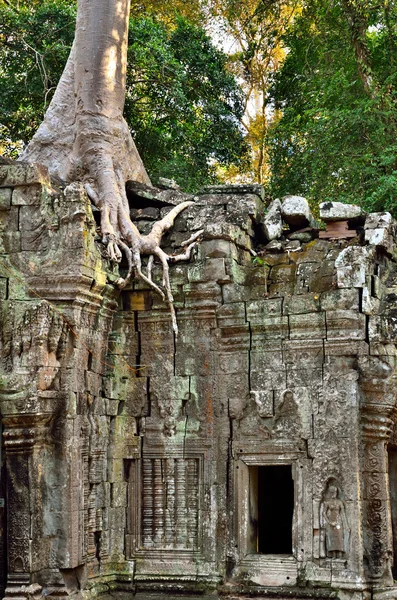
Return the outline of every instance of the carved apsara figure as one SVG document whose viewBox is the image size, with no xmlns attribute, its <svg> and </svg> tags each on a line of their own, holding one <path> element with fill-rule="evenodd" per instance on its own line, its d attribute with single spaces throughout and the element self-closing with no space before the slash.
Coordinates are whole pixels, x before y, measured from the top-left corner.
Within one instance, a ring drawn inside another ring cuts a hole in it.
<svg viewBox="0 0 397 600">
<path fill-rule="evenodd" d="M 292 391 L 288 389 L 282 393 L 282 401 L 276 415 L 275 424 L 275 432 L 285 437 L 289 438 L 298 436 L 301 430 L 301 418 L 300 420 L 298 405 Z"/>
<path fill-rule="evenodd" d="M 324 534 L 325 552 L 326 556 L 332 558 L 344 558 L 348 551 L 348 545 L 350 533 L 346 515 L 344 502 L 340 498 L 340 491 L 335 481 L 331 479 L 328 483 L 324 492 L 321 506 L 320 519 Z"/>
</svg>

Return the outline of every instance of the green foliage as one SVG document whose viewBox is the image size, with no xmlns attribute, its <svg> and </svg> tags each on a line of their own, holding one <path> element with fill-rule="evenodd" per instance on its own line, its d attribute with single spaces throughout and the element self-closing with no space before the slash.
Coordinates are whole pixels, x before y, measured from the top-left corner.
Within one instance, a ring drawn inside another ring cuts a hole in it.
<svg viewBox="0 0 397 600">
<path fill-rule="evenodd" d="M 235 79 L 226 69 L 226 56 L 214 47 L 202 28 L 180 17 L 157 20 L 144 13 L 130 20 L 129 57 L 125 114 L 146 167 L 154 182 L 158 176 L 172 177 L 186 189 L 196 189 L 204 184 L 215 181 L 215 164 L 230 165 L 244 162 L 247 150 L 239 124 L 242 113 L 242 93 Z M 20 1 L 18 11 L 0 3 L 0 152 L 15 157 L 22 146 L 29 141 L 43 118 L 65 64 L 73 41 L 76 8 L 74 0 L 45 0 L 41 2 Z"/>
<path fill-rule="evenodd" d="M 20 2 L 18 12 L 3 4 L 0 9 L 0 150 L 15 157 L 18 147 L 28 142 L 38 127 L 54 91 L 68 56 L 73 39 L 75 22 L 75 5 L 69 0 L 56 0 L 42 3 Z"/>
<path fill-rule="evenodd" d="M 283 116 L 271 130 L 269 138 L 272 172 L 272 191 L 276 196 L 290 193 L 303 194 L 314 203 L 329 200 L 358 203 L 370 210 L 389 210 L 397 214 L 397 140 L 396 73 L 397 53 L 396 8 L 393 3 L 383 4 L 362 0 L 355 6 L 355 0 L 328 1 L 311 0 L 284 40 L 290 51 L 273 89 L 275 107 L 281 109 Z"/>
<path fill-rule="evenodd" d="M 243 163 L 247 149 L 238 124 L 243 112 L 242 93 L 233 76 L 226 70 L 226 56 L 215 48 L 203 30 L 181 17 L 176 18 L 175 27 L 168 27 L 163 23 L 147 16 L 130 22 L 129 67 L 127 78 L 127 95 L 125 112 L 128 122 L 133 124 L 136 133 L 135 140 L 145 165 L 153 179 L 161 175 L 174 178 L 186 189 L 196 189 L 204 184 L 215 181 L 215 164 L 229 165 Z"/>
</svg>

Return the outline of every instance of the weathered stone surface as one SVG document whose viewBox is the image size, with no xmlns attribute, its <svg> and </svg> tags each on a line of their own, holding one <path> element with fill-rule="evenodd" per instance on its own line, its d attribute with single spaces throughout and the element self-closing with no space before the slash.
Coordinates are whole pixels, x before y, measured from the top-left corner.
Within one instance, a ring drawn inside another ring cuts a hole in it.
<svg viewBox="0 0 397 600">
<path fill-rule="evenodd" d="M 277 199 L 270 204 L 267 212 L 263 220 L 263 229 L 265 237 L 270 241 L 274 240 L 280 237 L 282 233 L 283 228 L 283 224 L 281 216 L 281 202 Z"/>
<path fill-rule="evenodd" d="M 393 220 L 392 215 L 388 212 L 380 212 L 378 213 L 371 213 L 367 215 L 364 228 L 365 230 L 370 229 L 375 229 L 384 228 L 388 229 L 392 224 Z"/>
<path fill-rule="evenodd" d="M 294 232 L 288 236 L 290 240 L 297 240 L 301 242 L 302 243 L 306 243 L 310 242 L 313 238 L 314 236 L 309 232 Z"/>
<path fill-rule="evenodd" d="M 391 252 L 394 245 L 394 241 L 392 236 L 389 232 L 387 228 L 375 228 L 373 229 L 367 229 L 365 232 L 365 240 L 368 244 L 372 246 L 376 246 L 383 249 L 387 252 Z"/>
<path fill-rule="evenodd" d="M 364 210 L 360 207 L 356 205 L 345 204 L 340 202 L 324 202 L 319 204 L 320 212 L 320 217 L 324 222 L 341 221 L 355 219 L 362 217 L 365 217 L 366 214 Z"/>
<path fill-rule="evenodd" d="M 337 272 L 337 284 L 339 288 L 364 287 L 370 263 L 371 255 L 370 251 L 367 248 L 359 246 L 351 246 L 342 250 L 336 259 L 335 264 Z"/>
<path fill-rule="evenodd" d="M 154 206 L 161 207 L 169 205 L 176 205 L 188 200 L 193 200 L 194 198 L 191 194 L 187 194 L 174 189 L 161 189 L 149 186 L 145 184 L 135 181 L 126 181 L 126 189 L 127 195 L 131 202 L 132 207 L 141 204 L 146 207 L 150 201 Z"/>
<path fill-rule="evenodd" d="M 80 185 L 71 185 L 57 197 L 21 170 L 10 175 L 24 187 L 16 205 L 8 197 L 0 212 L 1 257 L 0 268 L 0 408 L 3 431 L 0 489 L 0 586 L 5 599 L 85 597 L 196 600 L 214 598 L 244 600 L 250 596 L 299 599 L 395 597 L 396 589 L 390 568 L 393 549 L 392 525 L 396 529 L 397 465 L 396 387 L 397 327 L 395 315 L 397 268 L 393 241 L 391 252 L 362 240 L 313 240 L 296 248 L 278 240 L 278 252 L 269 244 L 254 263 L 251 253 L 264 239 L 255 237 L 255 227 L 260 221 L 261 204 L 256 194 L 238 195 L 235 190 L 203 197 L 181 217 L 166 240 L 171 253 L 198 225 L 205 224 L 203 245 L 188 264 L 169 264 L 180 335 L 174 335 L 167 304 L 136 280 L 120 294 L 111 283 L 118 275 L 100 254 L 92 211 Z M 384 216 L 368 216 L 366 232 L 390 231 L 394 223 Z M 147 224 L 158 214 L 158 196 L 140 208 Z M 161 270 L 153 268 L 153 278 L 161 284 Z M 28 200 L 38 191 L 37 204 Z"/>
<path fill-rule="evenodd" d="M 205 194 L 236 194 L 241 195 L 250 194 L 254 194 L 264 200 L 265 196 L 265 191 L 263 186 L 259 184 L 241 184 L 231 185 L 225 184 L 227 185 L 216 185 L 206 186 L 202 189 Z"/>
<path fill-rule="evenodd" d="M 0 189 L 0 210 L 7 210 L 11 205 L 12 188 L 4 188 Z"/>
<path fill-rule="evenodd" d="M 161 177 L 159 177 L 158 180 L 157 184 L 160 189 L 170 189 L 174 190 L 181 191 L 181 187 L 172 179 Z"/>
<path fill-rule="evenodd" d="M 281 212 L 283 220 L 291 227 L 298 229 L 306 227 L 310 224 L 312 217 L 309 205 L 307 201 L 304 197 L 291 195 L 283 197 L 281 207 Z"/>
</svg>

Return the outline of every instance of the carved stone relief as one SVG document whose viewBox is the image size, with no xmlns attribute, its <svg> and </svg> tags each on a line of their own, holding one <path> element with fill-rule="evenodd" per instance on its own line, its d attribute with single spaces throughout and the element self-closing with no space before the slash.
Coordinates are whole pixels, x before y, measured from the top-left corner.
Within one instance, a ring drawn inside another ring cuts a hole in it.
<svg viewBox="0 0 397 600">
<path fill-rule="evenodd" d="M 324 555 L 330 558 L 345 558 L 349 552 L 350 540 L 350 530 L 346 515 L 345 504 L 341 497 L 341 491 L 336 480 L 331 478 L 328 481 L 324 490 L 322 500 L 320 507 L 320 525 L 322 530 L 324 547 Z"/>
</svg>

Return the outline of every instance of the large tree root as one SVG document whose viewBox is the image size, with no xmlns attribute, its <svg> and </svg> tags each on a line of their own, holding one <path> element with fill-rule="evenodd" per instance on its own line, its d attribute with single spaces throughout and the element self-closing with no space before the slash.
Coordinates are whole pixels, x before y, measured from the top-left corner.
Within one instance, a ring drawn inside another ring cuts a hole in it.
<svg viewBox="0 0 397 600">
<path fill-rule="evenodd" d="M 147 235 L 142 235 L 132 222 L 126 210 L 126 197 L 119 206 L 118 225 L 117 229 L 121 232 L 118 235 L 112 232 L 113 227 L 104 227 L 104 223 L 111 221 L 108 211 L 108 205 L 105 205 L 92 187 L 87 183 L 85 187 L 89 197 L 95 205 L 101 210 L 102 222 L 103 241 L 107 246 L 107 252 L 110 259 L 115 262 L 121 262 L 122 252 L 126 256 L 128 264 L 128 270 L 125 278 L 119 278 L 115 284 L 121 289 L 127 285 L 134 271 L 138 277 L 144 281 L 162 297 L 169 304 L 174 332 L 178 335 L 178 329 L 169 276 L 169 262 L 178 262 L 190 259 L 193 248 L 197 245 L 198 241 L 204 230 L 198 231 L 182 244 L 183 252 L 173 256 L 165 253 L 160 246 L 163 235 L 172 227 L 178 214 L 195 203 L 191 201 L 184 202 L 176 206 L 162 219 L 154 223 L 151 232 Z M 162 266 L 163 278 L 162 284 L 164 291 L 152 280 L 152 268 L 155 257 L 159 260 Z M 142 255 L 148 255 L 147 276 L 142 272 Z"/>
</svg>

